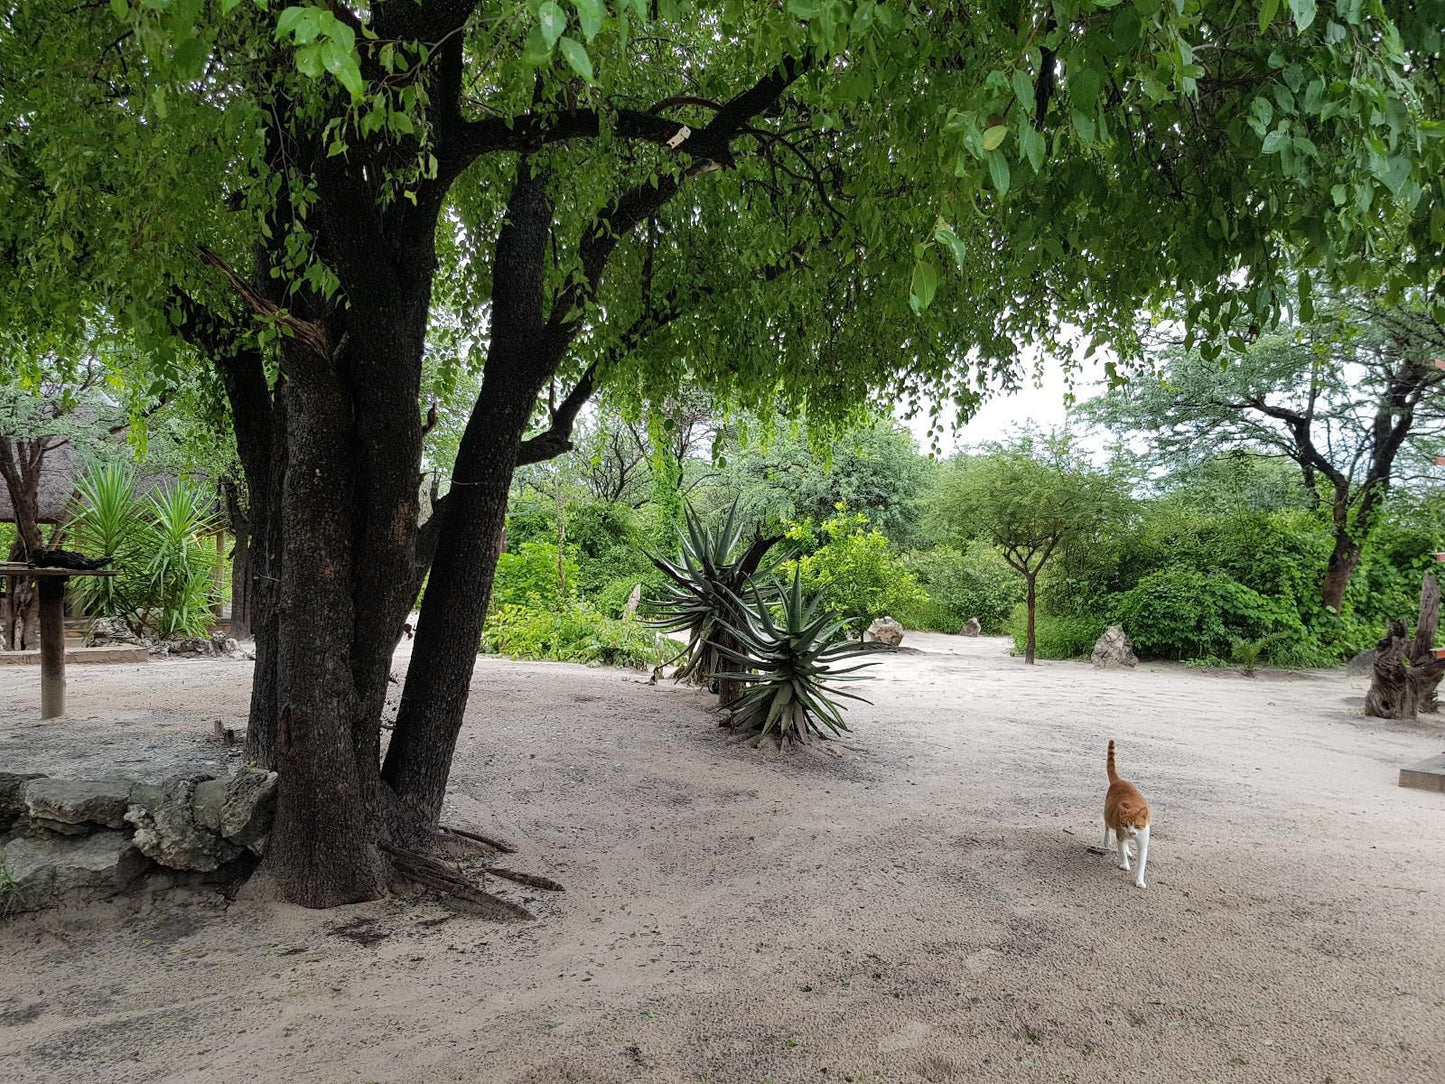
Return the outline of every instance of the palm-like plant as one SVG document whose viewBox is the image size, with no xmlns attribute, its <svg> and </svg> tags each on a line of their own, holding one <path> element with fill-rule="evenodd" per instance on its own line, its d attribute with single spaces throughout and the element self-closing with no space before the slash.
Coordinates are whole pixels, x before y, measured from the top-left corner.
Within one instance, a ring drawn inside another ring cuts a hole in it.
<svg viewBox="0 0 1445 1084">
<path fill-rule="evenodd" d="M 834 734 L 848 730 L 838 697 L 869 703 L 864 697 L 835 688 L 836 683 L 865 679 L 858 672 L 873 663 L 866 662 L 840 667 L 840 663 L 873 652 L 869 645 L 845 639 L 846 620 L 837 620 L 824 608 L 822 593 L 807 599 L 796 571 L 790 589 L 777 588 L 776 619 L 762 593 L 751 589 L 751 606 L 734 596 L 742 622 L 726 624 L 739 648 L 720 647 L 720 653 L 736 665 L 735 670 L 717 675 L 746 686 L 734 702 L 733 724 L 758 731 L 759 742 L 776 728 L 780 741 L 807 741 L 814 735 L 826 737 L 824 726 Z"/>
<path fill-rule="evenodd" d="M 735 502 L 722 522 L 712 527 L 704 523 L 691 507 L 684 507 L 684 526 L 679 529 L 680 551 L 676 561 L 653 555 L 652 562 L 670 581 L 650 599 L 659 616 L 650 623 L 668 632 L 687 632 L 686 661 L 675 675 L 677 679 L 709 684 L 717 680 L 721 702 L 728 705 L 737 693 L 737 686 L 718 673 L 726 668 L 721 648 L 734 645 L 729 627 L 744 624 L 744 607 L 740 599 L 768 552 L 779 539 L 758 534 L 743 552 L 738 552 L 743 536 Z"/>
<path fill-rule="evenodd" d="M 76 483 L 77 499 L 73 527 L 78 548 L 92 556 L 108 556 L 123 573 L 120 577 L 82 577 L 73 582 L 87 612 L 95 615 L 124 618 L 137 632 L 141 598 L 136 577 L 123 575 L 125 570 L 144 558 L 148 532 L 135 491 L 136 475 L 131 465 L 109 463 L 86 472 Z"/>
</svg>

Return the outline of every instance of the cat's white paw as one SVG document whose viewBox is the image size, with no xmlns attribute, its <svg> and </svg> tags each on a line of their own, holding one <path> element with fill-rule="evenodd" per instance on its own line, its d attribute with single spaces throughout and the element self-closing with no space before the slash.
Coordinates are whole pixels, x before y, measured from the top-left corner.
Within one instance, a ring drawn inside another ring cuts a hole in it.
<svg viewBox="0 0 1445 1084">
<path fill-rule="evenodd" d="M 1128 861 L 1121 861 L 1117 867 L 1125 871 L 1129 871 L 1131 867 Z"/>
<path fill-rule="evenodd" d="M 1146 884 L 1144 878 L 1139 878 L 1134 881 L 1135 887 L 1142 889 L 1146 888 Z"/>
</svg>

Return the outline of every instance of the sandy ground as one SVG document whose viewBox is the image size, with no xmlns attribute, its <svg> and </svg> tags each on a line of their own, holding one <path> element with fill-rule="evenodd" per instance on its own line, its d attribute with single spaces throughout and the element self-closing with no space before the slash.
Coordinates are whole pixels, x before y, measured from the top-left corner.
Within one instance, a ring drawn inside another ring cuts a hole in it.
<svg viewBox="0 0 1445 1084">
<path fill-rule="evenodd" d="M 771 754 L 728 740 L 701 694 L 614 671 L 480 659 L 451 786 L 452 819 L 513 837 L 523 848 L 513 864 L 563 881 L 565 895 L 506 890 L 539 913 L 536 924 L 500 925 L 429 902 L 390 901 L 317 913 L 245 896 L 227 905 L 206 896 L 12 920 L 0 928 L 0 1080 L 27 1084 L 137 1081 L 324 1082 L 859 1081 L 1437 1082 L 1445 1078 L 1445 796 L 1398 788 L 1397 768 L 1441 749 L 1441 727 L 1363 719 L 1361 681 L 1340 674 L 1246 678 L 1161 665 L 1118 674 L 1060 662 L 1027 670 L 996 641 L 909 635 L 919 653 L 887 656 L 849 738 L 821 752 Z M 70 719 L 37 724 L 33 670 L 0 671 L 0 767 L 72 774 L 160 774 L 189 764 L 223 768 L 227 756 L 205 738 L 214 718 L 243 719 L 247 664 L 170 661 L 143 667 L 72 668 Z M 1119 739 L 1121 767 L 1152 799 L 1157 822 L 1145 892 L 1098 852 L 1107 737 Z"/>
</svg>

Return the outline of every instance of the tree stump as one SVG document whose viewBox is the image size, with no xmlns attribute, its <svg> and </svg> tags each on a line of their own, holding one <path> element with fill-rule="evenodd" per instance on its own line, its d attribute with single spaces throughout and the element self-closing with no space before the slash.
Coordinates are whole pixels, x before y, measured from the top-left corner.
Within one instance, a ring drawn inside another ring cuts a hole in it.
<svg viewBox="0 0 1445 1084">
<path fill-rule="evenodd" d="M 1445 659 L 1434 659 L 1433 645 L 1438 626 L 1441 590 L 1433 574 L 1426 574 L 1422 588 L 1421 603 L 1413 641 L 1408 639 L 1404 620 L 1390 620 L 1386 637 L 1379 642 L 1372 672 L 1372 684 L 1366 699 L 1365 713 L 1370 717 L 1416 720 L 1419 711 L 1437 711 L 1437 688 L 1445 674 Z"/>
</svg>

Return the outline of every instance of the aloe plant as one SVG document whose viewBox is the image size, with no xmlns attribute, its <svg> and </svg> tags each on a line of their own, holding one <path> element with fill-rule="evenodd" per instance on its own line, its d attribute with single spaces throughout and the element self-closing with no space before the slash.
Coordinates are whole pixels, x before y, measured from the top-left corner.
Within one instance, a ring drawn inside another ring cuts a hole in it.
<svg viewBox="0 0 1445 1084">
<path fill-rule="evenodd" d="M 653 555 L 652 562 L 670 581 L 649 599 L 658 616 L 649 623 L 668 632 L 687 632 L 686 660 L 675 675 L 676 679 L 711 684 L 715 682 L 722 704 L 730 704 L 739 691 L 735 683 L 718 675 L 726 667 L 721 648 L 734 645 L 728 626 L 744 624 L 744 607 L 740 599 L 768 552 L 779 539 L 757 534 L 747 548 L 739 552 L 744 533 L 738 518 L 736 501 L 722 522 L 709 527 L 690 506 L 684 508 L 684 525 L 678 530 L 680 550 L 676 561 Z"/>
<path fill-rule="evenodd" d="M 796 571 L 790 588 L 777 588 L 776 616 L 759 590 L 750 590 L 750 605 L 733 596 L 744 619 L 739 623 L 725 623 L 739 648 L 721 647 L 719 652 L 734 663 L 737 669 L 717 675 L 745 686 L 733 704 L 733 725 L 759 730 L 758 742 L 776 729 L 780 741 L 808 741 L 813 735 L 826 737 L 825 727 L 835 735 L 848 729 L 839 699 L 844 698 L 869 703 L 866 698 L 834 687 L 839 683 L 865 679 L 858 671 L 873 664 L 868 661 L 845 667 L 838 664 L 873 652 L 869 645 L 845 639 L 846 620 L 838 620 L 823 607 L 823 592 L 806 598 Z"/>
</svg>

